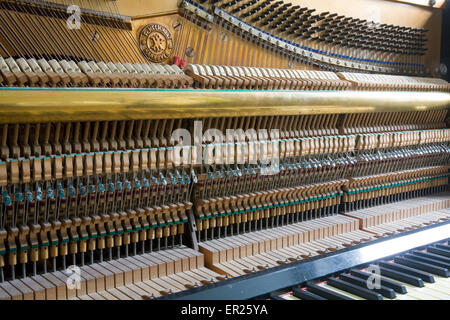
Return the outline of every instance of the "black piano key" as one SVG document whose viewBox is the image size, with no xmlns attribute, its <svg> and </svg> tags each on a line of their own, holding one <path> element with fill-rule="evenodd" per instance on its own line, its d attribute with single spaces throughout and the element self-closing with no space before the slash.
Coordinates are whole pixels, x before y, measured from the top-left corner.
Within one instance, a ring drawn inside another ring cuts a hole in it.
<svg viewBox="0 0 450 320">
<path fill-rule="evenodd" d="M 435 244 L 435 247 L 440 249 L 445 250 L 450 252 L 450 245 L 440 244 Z"/>
<path fill-rule="evenodd" d="M 326 288 L 313 284 L 308 284 L 307 286 L 307 290 L 315 294 L 323 297 L 330 300 L 356 300 L 354 299 L 332 291 Z"/>
<path fill-rule="evenodd" d="M 424 284 L 422 279 L 418 277 L 409 275 L 395 270 L 380 266 L 380 272 L 382 276 L 384 276 L 415 286 L 420 287 L 424 287 Z"/>
<path fill-rule="evenodd" d="M 443 268 L 450 269 L 450 263 L 446 263 L 438 260 L 427 257 L 419 256 L 421 255 L 409 254 L 405 254 L 404 257 L 418 261 L 441 267 Z"/>
<path fill-rule="evenodd" d="M 450 264 L 450 258 L 428 252 L 425 252 L 417 250 L 413 250 L 412 252 L 414 255 L 421 256 L 435 260 L 442 261 Z"/>
<path fill-rule="evenodd" d="M 366 288 L 370 291 L 376 292 L 387 298 L 392 299 L 396 297 L 394 290 L 383 285 L 381 285 L 381 280 L 380 283 L 380 288 L 369 289 L 367 286 L 367 280 L 364 280 L 355 276 L 346 274 L 342 274 L 338 277 L 342 280 L 349 283 L 356 285 L 360 287 Z"/>
<path fill-rule="evenodd" d="M 424 282 L 434 283 L 434 278 L 432 274 L 419 270 L 403 265 L 396 263 L 380 262 L 379 265 L 400 272 L 413 276 L 421 278 Z"/>
<path fill-rule="evenodd" d="M 436 266 L 426 263 L 417 261 L 409 258 L 401 257 L 395 257 L 394 261 L 397 263 L 413 268 L 420 270 L 421 270 L 434 274 L 444 277 L 449 277 L 449 273 L 448 269 Z"/>
<path fill-rule="evenodd" d="M 292 293 L 293 296 L 303 300 L 328 300 L 325 298 L 320 296 L 306 290 L 295 288 Z"/>
<path fill-rule="evenodd" d="M 396 292 L 402 294 L 406 294 L 407 292 L 406 287 L 403 285 L 394 281 L 381 277 L 380 283 L 384 286 L 391 288 Z M 373 274 L 356 269 L 351 269 L 351 274 L 358 277 L 362 278 L 363 280 L 367 280 Z"/>
<path fill-rule="evenodd" d="M 449 258 L 450 258 L 450 252 L 443 249 L 442 249 L 435 247 L 427 247 L 427 252 L 428 252 L 442 256 Z"/>
<path fill-rule="evenodd" d="M 327 279 L 327 284 L 334 287 L 358 296 L 369 300 L 383 300 L 381 294 L 375 292 L 363 287 L 349 283 L 340 279 L 330 278 Z"/>
</svg>

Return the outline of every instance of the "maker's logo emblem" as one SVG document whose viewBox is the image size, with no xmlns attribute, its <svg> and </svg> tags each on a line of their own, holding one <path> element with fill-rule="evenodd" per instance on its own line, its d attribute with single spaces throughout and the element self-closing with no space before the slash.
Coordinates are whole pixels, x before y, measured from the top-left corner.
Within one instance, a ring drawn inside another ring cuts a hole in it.
<svg viewBox="0 0 450 320">
<path fill-rule="evenodd" d="M 173 38 L 171 33 L 165 26 L 155 23 L 151 23 L 144 27 L 141 31 L 139 37 L 139 45 L 142 52 L 151 62 L 158 63 L 164 62 L 166 60 L 171 56 L 173 49 Z"/>
</svg>

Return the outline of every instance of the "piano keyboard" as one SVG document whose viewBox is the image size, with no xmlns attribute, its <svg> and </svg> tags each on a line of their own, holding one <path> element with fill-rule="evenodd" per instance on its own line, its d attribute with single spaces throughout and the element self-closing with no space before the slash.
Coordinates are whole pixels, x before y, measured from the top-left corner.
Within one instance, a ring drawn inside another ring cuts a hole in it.
<svg viewBox="0 0 450 320">
<path fill-rule="evenodd" d="M 272 293 L 271 298 L 277 300 L 450 300 L 450 242 L 447 240 L 424 247 L 414 249 L 386 260 L 377 261 L 369 265 L 370 271 L 366 266 L 353 268 L 340 274 L 327 276 L 322 279 L 312 280 L 306 284 L 302 284 L 285 293 Z M 372 270 L 380 270 L 379 276 L 374 274 Z"/>
</svg>

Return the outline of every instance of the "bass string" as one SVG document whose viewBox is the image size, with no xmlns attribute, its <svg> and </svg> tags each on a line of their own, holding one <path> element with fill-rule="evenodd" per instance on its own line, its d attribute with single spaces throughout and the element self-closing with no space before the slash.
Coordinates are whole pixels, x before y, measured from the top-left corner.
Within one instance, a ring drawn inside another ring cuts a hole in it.
<svg viewBox="0 0 450 320">
<path fill-rule="evenodd" d="M 77 29 L 71 29 L 73 30 L 68 29 L 67 25 L 67 21 L 68 17 L 64 16 L 63 11 L 57 10 L 52 16 L 54 19 L 54 24 L 55 28 L 58 27 L 60 31 L 68 30 L 64 33 L 69 39 L 68 45 L 72 44 L 71 48 L 72 47 L 78 48 L 77 43 L 80 47 L 80 51 L 78 53 L 78 57 L 75 58 L 76 61 L 79 62 L 87 58 L 91 60 L 99 59 L 99 54 L 96 50 L 92 51 L 90 47 L 86 45 L 82 38 L 85 35 L 82 31 L 82 27 L 84 23 L 81 25 L 81 29 L 79 29 L 79 34 Z M 68 5 L 65 0 L 64 2 L 67 7 Z"/>
<path fill-rule="evenodd" d="M 13 18 L 9 7 L 6 7 L 4 2 L 0 2 L 0 7 L 5 14 L 5 23 L 7 26 L 8 30 L 15 39 L 23 51 L 24 52 L 20 52 L 21 57 L 25 58 L 28 57 L 33 57 L 33 55 L 25 43 L 29 43 L 29 41 L 27 37 L 28 42 L 23 41 L 23 39 L 21 39 L 16 35 L 21 34 L 26 34 L 23 29 L 18 23 L 17 20 Z"/>
<path fill-rule="evenodd" d="M 147 62 L 146 60 L 138 49 L 139 45 L 139 42 L 137 38 L 132 35 L 131 31 L 127 30 L 123 31 L 120 27 L 119 20 L 117 19 L 113 19 L 114 23 L 115 26 L 120 30 L 118 33 L 125 41 L 128 44 L 131 49 L 130 56 L 132 52 L 134 55 L 135 61 L 142 64 L 146 64 Z M 120 15 L 119 9 L 117 5 L 116 1 L 113 1 L 113 8 L 110 10 L 115 10 L 116 15 Z"/>
<path fill-rule="evenodd" d="M 110 19 L 106 19 L 106 23 L 104 40 L 109 52 L 111 52 L 114 56 L 112 61 L 117 62 L 119 61 L 124 63 L 128 62 L 132 63 L 136 60 L 131 56 L 129 49 L 135 47 L 132 45 L 126 46 L 124 42 L 129 40 L 125 37 L 119 38 L 119 34 L 123 36 L 119 25 L 116 19 L 112 18 Z M 113 10 L 108 6 L 110 5 L 106 2 L 107 6 L 109 7 L 105 10 L 99 1 L 97 0 L 98 6 L 102 12 L 107 12 L 106 10 L 110 10 L 112 14 Z M 119 50 L 113 47 L 118 45 L 120 47 Z M 139 55 L 136 55 L 135 58 L 139 59 Z M 111 31 L 116 29 L 116 32 Z M 100 32 L 99 35 L 103 35 Z"/>
<path fill-rule="evenodd" d="M 186 24 L 187 22 L 189 26 L 187 30 L 187 34 L 185 35 L 185 39 L 183 44 L 180 48 L 180 58 L 186 60 L 187 56 L 187 52 L 188 46 L 190 42 L 191 34 L 192 32 L 194 15 L 193 14 L 189 14 L 189 18 L 186 20 Z"/>
<path fill-rule="evenodd" d="M 110 23 L 108 18 L 104 19 L 107 21 L 105 26 L 99 21 L 95 25 L 95 17 L 91 17 L 89 18 L 94 21 L 86 21 L 82 24 L 86 29 L 85 33 L 83 27 L 80 31 L 81 35 L 87 43 L 91 43 L 90 47 L 94 50 L 99 53 L 97 60 L 98 62 L 103 61 L 113 61 L 117 59 L 118 55 L 121 55 L 123 58 L 122 50 L 113 50 L 111 45 L 107 38 L 111 36 L 110 31 L 108 27 Z M 100 30 L 104 30 L 106 35 L 105 39 L 101 42 L 102 36 Z M 88 2 L 93 10 L 100 12 L 97 10 L 95 10 L 94 6 L 90 0 Z M 80 2 L 84 7 L 84 0 Z M 102 43 L 105 45 L 103 47 Z M 118 43 L 120 44 L 120 40 Z"/>
<path fill-rule="evenodd" d="M 44 42 L 38 40 L 38 34 L 36 27 L 35 20 L 28 10 L 28 7 L 25 15 L 20 14 L 16 14 L 22 25 L 26 25 L 33 28 L 35 32 L 24 32 L 24 36 L 26 37 L 30 36 L 33 41 L 28 41 L 31 47 L 33 47 L 33 51 L 36 53 L 33 55 L 39 59 L 45 58 L 49 61 L 50 57 L 47 53 L 43 44 Z M 61 60 L 59 56 L 53 48 L 56 57 Z M 48 40 L 46 43 L 52 44 Z M 45 36 L 45 32 L 41 34 Z"/>
<path fill-rule="evenodd" d="M 44 28 L 40 27 L 45 31 L 43 33 L 46 41 L 54 47 L 57 47 L 61 53 L 61 55 L 67 60 L 71 60 L 68 55 L 71 55 L 73 59 L 78 60 L 79 53 L 74 52 L 72 47 L 68 46 L 67 41 L 63 38 L 61 33 L 56 29 L 53 19 L 58 19 L 54 16 L 50 17 L 46 16 L 46 15 L 41 6 L 30 6 L 29 8 L 31 13 L 37 17 L 43 17 L 39 19 L 42 23 L 47 22 L 48 28 Z M 36 29 L 40 28 L 36 21 L 34 25 Z M 47 35 L 48 31 L 51 31 L 53 35 L 53 39 L 48 33 Z M 60 55 L 56 54 L 55 57 L 62 60 Z M 30 15 L 30 21 L 34 20 Z M 51 52 L 49 55 L 51 60 L 52 54 Z M 54 37 L 57 37 L 56 42 Z"/>
<path fill-rule="evenodd" d="M 209 36 L 212 31 L 212 26 L 208 25 L 208 22 L 206 21 L 205 20 L 203 28 L 205 29 L 205 32 L 203 41 L 202 46 L 200 50 L 201 55 L 199 60 L 198 63 L 203 64 L 204 64 L 205 52 L 207 49 L 209 42 L 208 43 Z"/>
<path fill-rule="evenodd" d="M 203 56 L 201 60 L 201 64 L 214 64 L 211 60 L 211 56 L 216 49 L 218 45 L 213 45 L 216 43 L 219 36 L 218 30 L 217 17 L 214 17 L 210 31 L 212 38 L 207 43 L 207 47 L 206 49 L 207 53 L 206 57 L 203 53 Z"/>
<path fill-rule="evenodd" d="M 6 11 L 4 10 L 0 10 L 0 20 L 4 25 L 3 29 L 1 27 L 3 37 L 4 37 L 9 44 L 9 46 L 14 50 L 14 54 L 10 57 L 17 56 L 24 56 L 24 54 L 21 49 L 22 44 L 21 41 L 16 38 L 11 38 L 10 35 L 14 34 L 14 33 L 10 27 L 8 21 L 6 21 L 2 11 Z"/>
<path fill-rule="evenodd" d="M 206 32 L 205 30 L 207 26 L 205 22 L 199 19 L 198 20 L 198 26 L 196 26 L 200 29 L 199 32 L 198 36 L 199 37 L 194 40 L 195 42 L 193 48 L 197 48 L 194 51 L 194 55 L 192 58 L 192 63 L 201 63 L 201 55 L 203 51 L 204 40 Z"/>
<path fill-rule="evenodd" d="M 181 51 L 181 44 L 183 36 L 183 34 L 185 30 L 186 18 L 187 14 L 187 10 L 184 10 L 183 13 L 182 19 L 181 19 L 178 21 L 180 25 L 180 30 L 178 31 L 178 35 L 175 50 L 175 56 L 180 57 Z"/>
</svg>

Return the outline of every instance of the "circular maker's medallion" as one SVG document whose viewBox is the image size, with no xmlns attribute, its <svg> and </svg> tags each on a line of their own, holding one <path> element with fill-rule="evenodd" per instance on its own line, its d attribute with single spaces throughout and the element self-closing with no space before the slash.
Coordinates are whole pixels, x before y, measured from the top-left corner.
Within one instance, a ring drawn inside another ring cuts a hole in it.
<svg viewBox="0 0 450 320">
<path fill-rule="evenodd" d="M 141 31 L 139 37 L 139 46 L 141 51 L 151 62 L 158 63 L 164 62 L 166 60 L 171 56 L 173 49 L 173 38 L 171 33 L 165 26 L 156 23 L 152 23 L 145 26 Z"/>
</svg>

